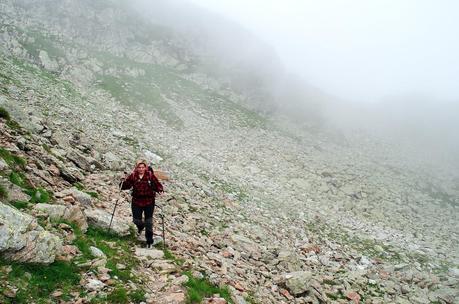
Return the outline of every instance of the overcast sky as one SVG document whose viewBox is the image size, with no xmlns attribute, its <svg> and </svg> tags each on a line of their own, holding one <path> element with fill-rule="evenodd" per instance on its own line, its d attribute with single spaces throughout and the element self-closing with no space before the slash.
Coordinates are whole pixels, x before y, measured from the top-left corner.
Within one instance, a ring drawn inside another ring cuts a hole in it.
<svg viewBox="0 0 459 304">
<path fill-rule="evenodd" d="M 353 101 L 375 102 L 387 96 L 413 94 L 459 101 L 459 1 L 451 0 L 280 0 L 191 0 L 195 3 L 222 14 L 244 26 L 274 47 L 287 67 L 307 80 L 327 92 Z"/>
</svg>

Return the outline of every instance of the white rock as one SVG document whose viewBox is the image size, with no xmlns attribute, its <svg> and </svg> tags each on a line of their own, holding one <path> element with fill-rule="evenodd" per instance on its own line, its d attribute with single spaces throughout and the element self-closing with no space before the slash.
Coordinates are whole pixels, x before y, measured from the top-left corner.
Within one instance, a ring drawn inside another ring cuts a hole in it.
<svg viewBox="0 0 459 304">
<path fill-rule="evenodd" d="M 90 249 L 91 253 L 94 257 L 101 258 L 106 258 L 106 256 L 99 248 L 92 246 L 90 246 Z"/>
<path fill-rule="evenodd" d="M 145 158 L 146 158 L 149 163 L 156 164 L 160 163 L 163 159 L 163 158 L 156 154 L 148 150 L 147 149 L 144 153 Z"/>
<path fill-rule="evenodd" d="M 88 224 L 97 227 L 108 230 L 112 216 L 112 214 L 100 209 L 85 209 L 84 212 L 88 220 Z M 130 234 L 130 224 L 127 222 L 121 220 L 120 217 L 115 216 L 112 223 L 111 230 L 112 232 L 117 234 L 121 236 L 126 236 Z"/>
<path fill-rule="evenodd" d="M 99 280 L 97 279 L 90 279 L 85 286 L 86 289 L 90 291 L 98 291 L 102 290 L 105 286 L 105 284 Z"/>
<path fill-rule="evenodd" d="M 59 253 L 62 247 L 62 240 L 58 237 L 47 231 L 38 225 L 35 218 L 27 214 L 23 213 L 15 208 L 0 202 L 0 250 L 7 259 L 21 262 L 49 264 L 53 262 L 57 253 Z"/>
<path fill-rule="evenodd" d="M 139 257 L 146 257 L 152 259 L 163 259 L 164 257 L 164 252 L 160 250 L 155 249 L 143 248 L 136 248 L 135 255 Z"/>
</svg>

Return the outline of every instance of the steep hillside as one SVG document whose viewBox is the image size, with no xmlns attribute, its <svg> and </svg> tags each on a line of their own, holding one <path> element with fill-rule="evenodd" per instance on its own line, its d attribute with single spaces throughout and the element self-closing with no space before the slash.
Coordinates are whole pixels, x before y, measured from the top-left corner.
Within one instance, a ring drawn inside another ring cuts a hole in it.
<svg viewBox="0 0 459 304">
<path fill-rule="evenodd" d="M 2 158 L 5 165 L 0 169 L 6 185 L 15 184 L 30 196 L 20 200 L 23 214 L 35 214 L 37 202 L 33 190 L 49 194 L 46 202 L 56 206 L 69 206 L 72 186 L 86 189 L 99 198 L 88 205 L 77 204 L 86 217 L 97 209 L 111 211 L 119 195 L 116 188 L 119 172 L 131 169 L 136 158 L 146 157 L 172 177 L 166 184 L 166 196 L 158 199 L 166 218 L 167 246 L 180 261 L 155 264 L 144 263 L 146 275 L 155 279 L 133 283 L 138 288 L 151 289 L 147 297 L 123 297 L 124 302 L 174 303 L 186 301 L 184 294 L 191 291 L 182 275 L 199 278 L 202 271 L 214 285 L 228 286 L 229 297 L 236 303 L 348 303 L 454 303 L 457 294 L 459 254 L 459 190 L 453 181 L 445 182 L 427 175 L 421 176 L 404 163 L 390 162 L 391 147 L 387 147 L 387 159 L 371 157 L 373 150 L 382 148 L 362 141 L 356 143 L 287 121 L 254 111 L 250 97 L 204 69 L 201 56 L 184 33 L 140 16 L 130 7 L 114 1 L 21 1 L 2 1 L 0 20 L 0 104 L 23 129 L 11 120 L 2 119 Z M 115 288 L 106 283 L 93 290 L 63 290 L 66 301 L 110 301 Z M 112 237 L 91 226 L 86 234 L 72 226 L 75 235 L 102 249 L 113 265 L 116 254 L 100 239 Z M 76 245 L 66 238 L 58 224 L 37 221 L 37 225 L 57 234 L 64 245 Z M 125 202 L 116 213 L 121 225 L 129 223 L 129 206 Z M 115 286 L 122 286 L 130 296 L 135 290 L 127 278 L 118 276 Z M 8 161 L 10 153 L 28 160 L 26 165 L 18 169 Z M 130 238 L 116 245 L 118 249 L 140 245 Z M 4 290 L 25 288 L 9 277 Z M 15 294 L 3 292 L 5 301 L 26 301 Z M 12 170 L 30 182 L 27 186 L 11 176 Z M 7 197 L 2 199 L 2 206 L 19 204 Z M 81 245 L 75 263 L 86 253 Z M 175 293 L 181 297 L 157 300 Z M 86 273 L 83 287 L 93 278 Z M 133 274 L 137 271 L 136 265 L 128 265 Z"/>
</svg>

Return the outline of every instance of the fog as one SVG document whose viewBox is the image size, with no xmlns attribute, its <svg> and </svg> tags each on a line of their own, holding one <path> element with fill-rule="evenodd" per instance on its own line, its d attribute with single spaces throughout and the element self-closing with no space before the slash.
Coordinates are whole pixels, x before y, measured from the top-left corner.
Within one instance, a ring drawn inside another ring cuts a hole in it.
<svg viewBox="0 0 459 304">
<path fill-rule="evenodd" d="M 459 78 L 459 59 L 456 55 L 459 51 L 459 2 L 452 1 L 378 0 L 374 1 L 358 0 L 347 1 L 331 0 L 323 1 L 279 0 L 269 1 L 253 0 L 249 1 L 233 0 L 214 1 L 208 0 L 192 0 L 193 2 L 210 9 L 238 22 L 274 47 L 284 63 L 288 68 L 326 91 L 345 99 L 369 102 L 379 101 L 386 96 L 417 93 L 428 94 L 442 99 L 459 100 L 457 85 Z"/>
<path fill-rule="evenodd" d="M 407 158 L 420 157 L 426 162 L 457 169 L 459 165 L 459 93 L 457 86 L 459 76 L 459 3 L 452 1 L 399 1 L 395 0 L 373 1 L 356 0 L 350 1 L 310 1 L 288 0 L 284 1 L 198 0 L 183 1 L 179 0 L 155 1 L 137 0 L 134 5 L 153 22 L 184 32 L 195 52 L 202 55 L 201 71 L 219 77 L 248 97 L 248 101 L 259 110 L 269 113 L 283 113 L 310 127 L 332 127 L 345 137 L 351 137 L 364 132 L 376 141 L 388 142 L 410 154 Z"/>
</svg>

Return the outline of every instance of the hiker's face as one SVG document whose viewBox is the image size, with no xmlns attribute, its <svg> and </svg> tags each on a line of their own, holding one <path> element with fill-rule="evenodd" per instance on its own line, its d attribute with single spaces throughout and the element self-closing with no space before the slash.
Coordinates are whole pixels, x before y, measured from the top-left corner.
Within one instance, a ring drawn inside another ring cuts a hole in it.
<svg viewBox="0 0 459 304">
<path fill-rule="evenodd" d="M 142 173 L 143 175 L 146 169 L 146 166 L 143 164 L 139 164 L 137 167 L 137 169 L 138 173 L 142 175 Z"/>
</svg>

